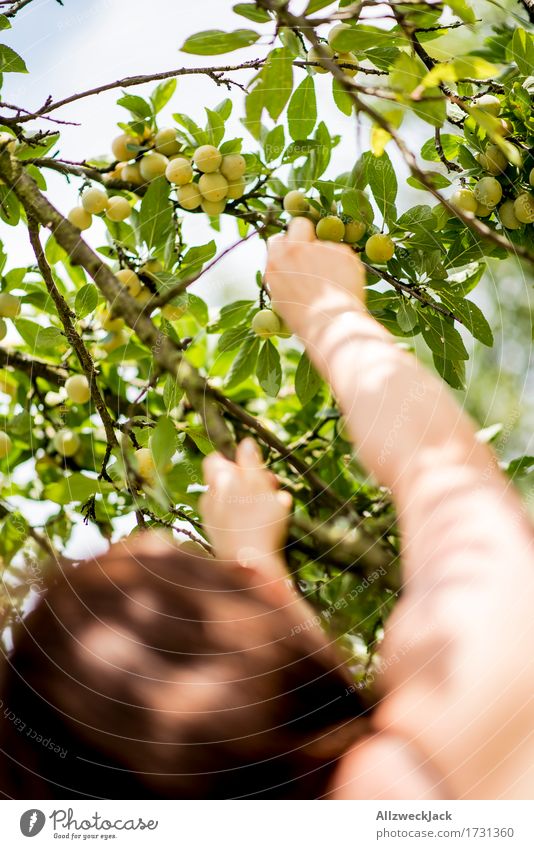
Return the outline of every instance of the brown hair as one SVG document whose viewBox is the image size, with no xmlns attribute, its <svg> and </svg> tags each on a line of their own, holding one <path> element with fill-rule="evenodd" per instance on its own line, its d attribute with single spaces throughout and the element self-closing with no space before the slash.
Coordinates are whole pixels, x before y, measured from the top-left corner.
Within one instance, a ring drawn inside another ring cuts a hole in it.
<svg viewBox="0 0 534 849">
<path fill-rule="evenodd" d="M 38 606 L 21 622 L 12 655 L 5 660 L 0 713 L 0 791 L 12 798 L 73 798 L 87 796 L 103 798 L 315 798 L 323 795 L 335 761 L 361 731 L 362 704 L 347 679 L 340 660 L 317 628 L 309 631 L 298 628 L 291 606 L 279 609 L 238 574 L 215 561 L 182 552 L 156 535 L 147 534 L 114 546 L 106 556 L 77 566 L 63 564 Z"/>
</svg>

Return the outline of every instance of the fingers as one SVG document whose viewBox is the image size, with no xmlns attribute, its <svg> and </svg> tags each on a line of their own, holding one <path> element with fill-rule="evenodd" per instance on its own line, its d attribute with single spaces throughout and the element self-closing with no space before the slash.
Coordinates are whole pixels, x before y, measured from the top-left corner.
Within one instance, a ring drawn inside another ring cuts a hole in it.
<svg viewBox="0 0 534 849">
<path fill-rule="evenodd" d="M 303 217 L 296 217 L 290 222 L 286 239 L 293 242 L 314 242 L 316 239 L 314 226 L 311 221 Z"/>
<path fill-rule="evenodd" d="M 236 455 L 236 462 L 242 469 L 255 470 L 263 468 L 263 460 L 257 444 L 250 438 L 246 438 L 237 446 Z"/>
<path fill-rule="evenodd" d="M 290 493 L 286 491 L 279 491 L 276 496 L 279 503 L 283 508 L 285 510 L 290 511 L 292 506 L 293 501 L 292 497 Z"/>
</svg>

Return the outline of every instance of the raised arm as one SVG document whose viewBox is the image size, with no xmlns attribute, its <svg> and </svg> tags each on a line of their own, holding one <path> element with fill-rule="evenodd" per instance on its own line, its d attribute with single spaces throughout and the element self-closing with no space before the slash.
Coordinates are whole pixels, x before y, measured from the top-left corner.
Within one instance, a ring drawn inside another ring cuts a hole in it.
<svg viewBox="0 0 534 849">
<path fill-rule="evenodd" d="M 266 277 L 276 309 L 306 345 L 309 356 L 331 386 L 339 402 L 362 461 L 393 494 L 399 517 L 403 544 L 404 594 L 389 622 L 382 654 L 384 698 L 374 717 L 377 736 L 349 755 L 338 776 L 337 796 L 418 797 L 531 798 L 534 787 L 534 638 L 534 573 L 532 530 L 517 496 L 500 472 L 495 456 L 475 439 L 474 429 L 445 386 L 396 345 L 392 337 L 364 310 L 362 269 L 355 254 L 346 246 L 316 242 L 310 223 L 301 218 L 293 223 L 288 237 L 272 240 Z"/>
</svg>

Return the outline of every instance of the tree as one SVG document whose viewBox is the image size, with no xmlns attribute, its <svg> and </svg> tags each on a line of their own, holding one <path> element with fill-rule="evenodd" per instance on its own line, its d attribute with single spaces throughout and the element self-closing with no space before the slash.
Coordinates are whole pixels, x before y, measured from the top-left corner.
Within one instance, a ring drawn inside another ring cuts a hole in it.
<svg viewBox="0 0 534 849">
<path fill-rule="evenodd" d="M 368 305 L 373 314 L 400 339 L 427 346 L 437 372 L 455 389 L 463 388 L 469 335 L 488 348 L 494 344 L 491 325 L 471 295 L 489 262 L 514 256 L 533 266 L 534 179 L 532 85 L 534 57 L 533 12 L 526 0 L 489 32 L 467 0 L 383 5 L 381 17 L 366 17 L 367 3 L 311 1 L 301 15 L 285 0 L 258 0 L 233 6 L 242 23 L 233 31 L 209 30 L 188 38 L 181 51 L 201 57 L 200 65 L 114 81 L 29 110 L 22 105 L 0 103 L 0 216 L 6 225 L 25 228 L 35 256 L 35 264 L 20 269 L 1 254 L 0 331 L 12 324 L 18 341 L 0 348 L 2 391 L 2 472 L 0 552 L 4 560 L 4 587 L 0 607 L 5 635 L 46 555 L 62 552 L 77 513 L 109 539 L 116 518 L 135 512 L 138 528 L 165 526 L 208 550 L 197 508 L 202 456 L 215 448 L 232 457 L 236 440 L 250 433 L 260 442 L 267 462 L 296 500 L 287 555 L 299 584 L 356 657 L 355 675 L 364 676 L 398 588 L 398 538 L 389 493 L 370 483 L 349 446 L 337 406 L 292 335 L 272 311 L 259 268 L 257 299 L 227 303 L 216 317 L 194 292 L 194 283 L 239 243 L 283 232 L 291 215 L 304 215 L 315 221 L 319 238 L 344 240 L 360 253 L 368 274 Z M 121 89 L 119 135 L 110 128 L 110 153 L 106 162 L 93 160 L 88 150 L 76 165 L 62 158 L 58 108 L 112 89 Z M 364 123 L 370 144 L 348 173 L 333 174 L 330 158 L 341 137 L 318 116 L 316 74 L 329 78 L 338 111 Z M 175 113 L 173 127 L 160 127 L 159 113 L 173 98 L 178 77 L 209 76 L 229 96 L 206 109 L 206 124 L 200 127 L 188 114 Z M 235 219 L 238 239 L 217 256 L 215 243 L 185 245 L 182 224 L 189 215 L 200 215 L 217 231 L 221 215 Z M 46 193 L 46 175 L 50 168 L 76 183 L 80 196 L 70 211 L 59 211 Z M 58 507 L 41 532 L 10 504 L 10 494 L 51 501 Z M 409 170 L 408 185 L 421 192 L 421 203 L 399 213 L 398 178 L 389 151 L 395 149 Z M 475 34 L 474 47 L 443 61 L 441 43 L 454 31 Z M 1 73 L 26 73 L 25 60 L 6 45 L 0 45 Z M 225 63 L 211 58 L 257 45 L 257 59 Z M 3 4 L 0 27 L 7 30 L 28 0 Z M 229 138 L 225 127 L 233 110 L 240 110 L 244 138 Z M 107 245 L 93 245 L 90 227 L 96 215 L 107 227 Z M 35 471 L 27 484 L 7 477 L 28 462 Z M 158 82 L 148 99 L 129 91 L 148 82 Z M 522 458 L 511 466 L 513 473 L 532 467 L 532 458 Z"/>
</svg>

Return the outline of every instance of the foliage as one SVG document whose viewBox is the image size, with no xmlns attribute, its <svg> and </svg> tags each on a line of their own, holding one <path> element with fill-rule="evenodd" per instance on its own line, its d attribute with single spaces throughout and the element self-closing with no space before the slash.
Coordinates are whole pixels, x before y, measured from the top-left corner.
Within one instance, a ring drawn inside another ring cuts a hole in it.
<svg viewBox="0 0 534 849">
<path fill-rule="evenodd" d="M 295 340 L 275 318 L 255 317 L 271 308 L 260 269 L 247 270 L 257 281 L 257 298 L 225 304 L 216 316 L 194 292 L 194 282 L 218 261 L 214 239 L 196 246 L 184 243 L 183 222 L 189 215 L 208 215 L 212 229 L 219 232 L 221 215 L 235 220 L 238 242 L 284 231 L 291 211 L 322 222 L 320 233 L 352 244 L 367 266 L 369 310 L 402 342 L 428 348 L 437 372 L 455 389 L 463 388 L 470 336 L 490 349 L 493 329 L 472 295 L 489 261 L 515 255 L 532 265 L 534 157 L 533 81 L 534 41 L 531 22 L 517 15 L 504 17 L 489 33 L 466 0 L 383 5 L 383 17 L 366 17 L 366 5 L 311 0 L 304 15 L 296 15 L 288 2 L 261 0 L 235 5 L 235 31 L 210 30 L 187 38 L 182 51 L 207 58 L 254 47 L 256 58 L 201 70 L 230 95 L 207 108 L 204 126 L 176 111 L 172 130 L 160 126 L 159 115 L 175 95 L 176 79 L 199 71 L 189 68 L 134 80 L 159 82 L 148 99 L 129 92 L 131 80 L 118 81 L 121 133 L 107 161 L 85 159 L 78 165 L 62 160 L 60 132 L 45 122 L 63 102 L 48 101 L 34 113 L 2 103 L 0 149 L 0 216 L 6 225 L 29 228 L 37 264 L 19 269 L 2 251 L 0 312 L 11 324 L 10 343 L 1 349 L 2 428 L 11 438 L 10 452 L 1 460 L 3 513 L 0 551 L 6 568 L 2 607 L 6 628 L 30 581 L 20 579 L 39 553 L 62 551 L 80 514 L 110 539 L 116 519 L 134 513 L 139 526 L 166 525 L 206 546 L 198 509 L 202 457 L 215 447 L 231 455 L 234 440 L 252 432 L 262 445 L 266 461 L 296 499 L 288 555 L 301 587 L 315 601 L 356 658 L 355 671 L 361 676 L 396 592 L 398 542 L 388 493 L 369 482 L 344 438 L 338 407 Z M 370 143 L 348 172 L 337 174 L 330 163 L 341 137 L 322 120 L 316 89 L 317 74 L 329 75 L 333 100 L 340 113 L 363 120 Z M 78 181 L 82 207 L 65 219 L 42 200 L 50 168 Z M 26 521 L 9 506 L 16 495 L 58 506 L 41 533 L 30 533 Z M 409 170 L 408 185 L 422 195 L 419 203 L 402 211 L 395 150 Z M 454 30 L 473 33 L 475 47 L 444 61 L 442 45 Z M 92 398 L 86 403 L 73 403 L 63 385 L 72 374 L 85 374 Z M 25 62 L 7 45 L 1 45 L 1 73 L 26 73 Z M 90 246 L 92 215 L 100 215 L 107 228 L 107 244 Z M 365 247 L 374 234 L 390 235 L 392 258 Z M 226 131 L 231 113 L 238 111 L 244 134 L 237 139 Z M 18 10 L 15 2 L 0 20 L 6 30 Z M 7 293 L 20 299 L 21 313 L 1 299 Z M 90 187 L 104 187 L 105 196 L 85 194 Z M 67 103 L 93 94 L 94 90 L 67 97 Z M 52 230 L 41 249 L 40 228 Z"/>
</svg>

